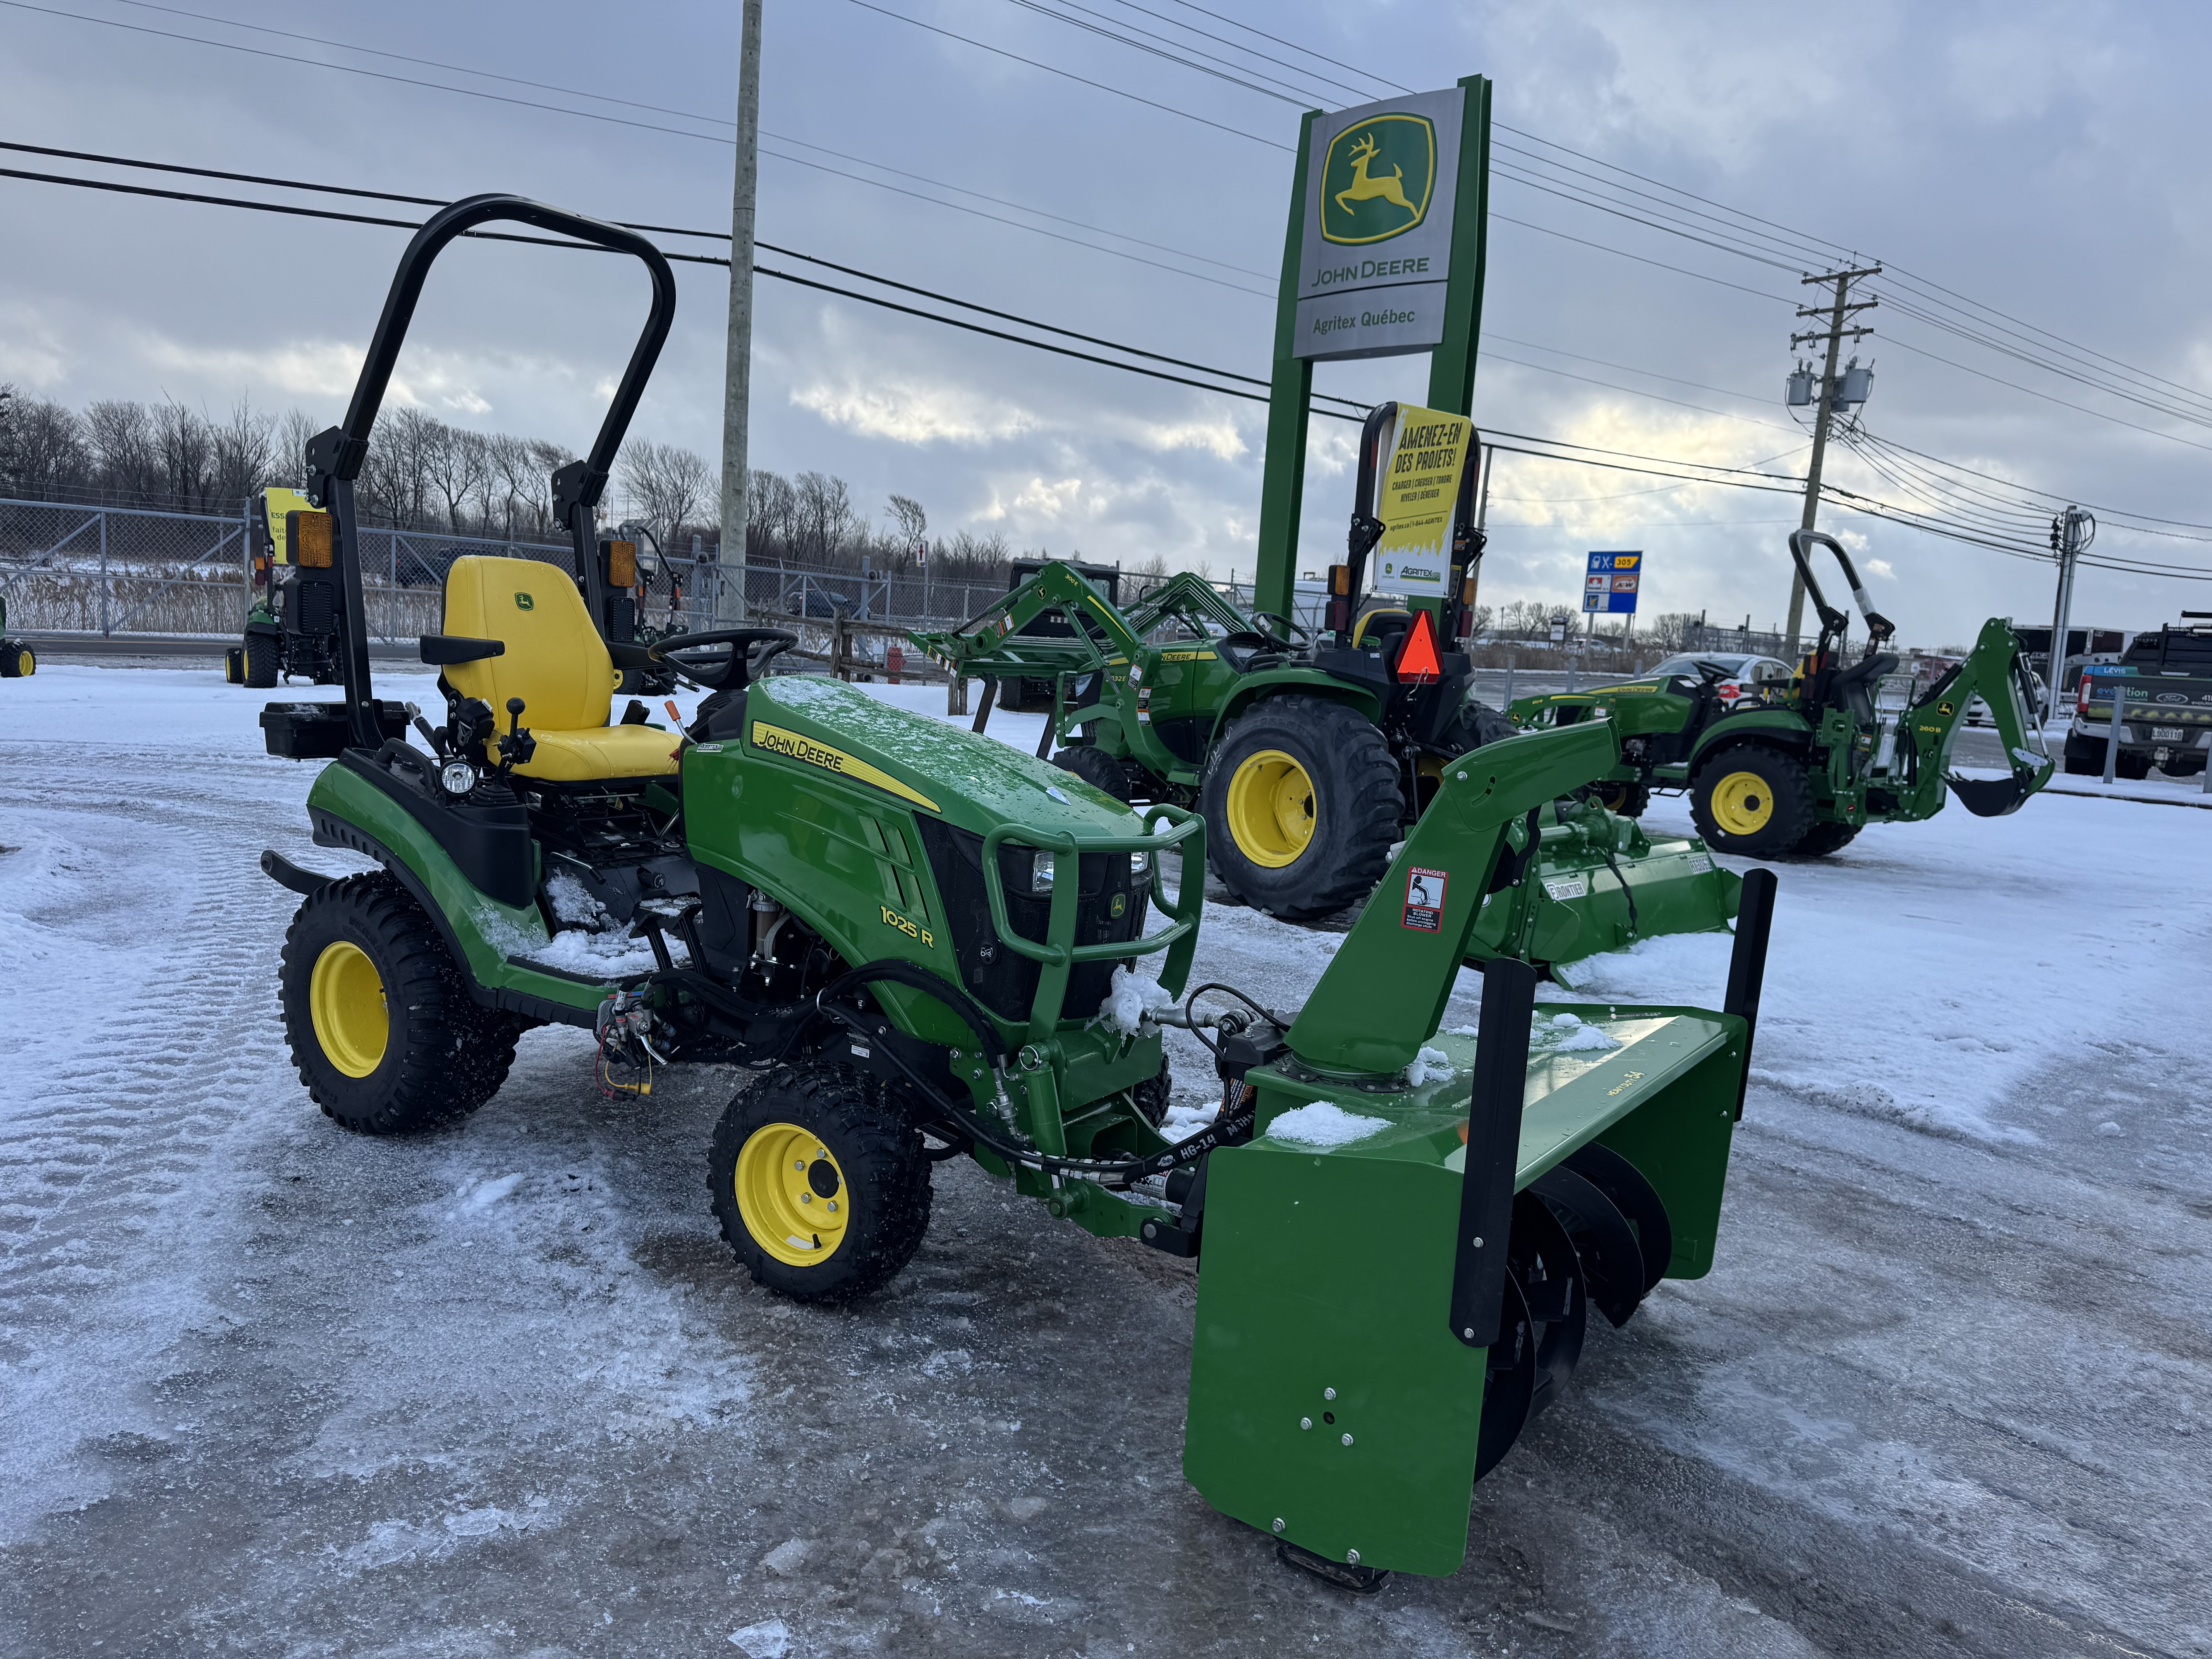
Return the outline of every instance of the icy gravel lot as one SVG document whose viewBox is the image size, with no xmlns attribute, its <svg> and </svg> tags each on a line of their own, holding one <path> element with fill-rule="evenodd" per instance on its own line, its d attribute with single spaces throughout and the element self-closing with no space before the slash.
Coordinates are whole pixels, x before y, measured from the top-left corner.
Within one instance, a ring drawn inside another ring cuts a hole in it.
<svg viewBox="0 0 2212 1659">
<path fill-rule="evenodd" d="M 2212 1111 L 2202 1079 L 2212 977 L 2205 866 L 2212 817 L 2172 807 L 2045 795 L 2012 817 L 1876 829 L 1834 860 L 1785 866 L 1760 1043 L 1714 1274 L 1662 1287 L 1625 1333 L 1595 1328 L 1573 1390 L 1476 1492 L 1466 1567 L 1354 1601 L 1274 1565 L 1267 1540 L 1208 1511 L 1178 1473 L 1194 1279 L 1183 1264 L 1055 1224 L 963 1164 L 941 1167 L 933 1232 L 888 1294 L 845 1313 L 797 1309 L 754 1288 L 716 1240 L 702 1190 L 706 1134 L 739 1074 L 681 1071 L 645 1103 L 603 1100 L 577 1033 L 532 1033 L 503 1092 L 462 1127 L 416 1140 L 375 1142 L 339 1132 L 311 1107 L 284 1057 L 272 973 L 292 898 L 254 870 L 263 846 L 326 869 L 301 811 L 312 771 L 260 754 L 259 702 L 205 667 L 47 667 L 0 690 L 0 1651 L 10 1655 L 1118 1654 L 2108 1655 L 2212 1653 Z M 1336 939 L 1213 906 L 1200 966 L 1279 1003 L 1298 1000 Z M 1669 940 L 1602 964 L 1589 996 L 1717 1001 L 1725 940 Z M 994 731 L 1034 743 L 1036 720 L 1002 716 Z"/>
</svg>

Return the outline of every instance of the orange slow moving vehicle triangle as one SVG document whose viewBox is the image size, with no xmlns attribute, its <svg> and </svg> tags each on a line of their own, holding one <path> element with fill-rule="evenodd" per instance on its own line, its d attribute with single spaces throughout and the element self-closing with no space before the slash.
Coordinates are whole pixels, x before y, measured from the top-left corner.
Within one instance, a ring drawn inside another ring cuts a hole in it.
<svg viewBox="0 0 2212 1659">
<path fill-rule="evenodd" d="M 1417 611 L 1412 626 L 1408 630 L 1393 674 L 1399 682 L 1418 684 L 1442 678 L 1442 671 L 1432 617 L 1426 611 Z"/>
</svg>

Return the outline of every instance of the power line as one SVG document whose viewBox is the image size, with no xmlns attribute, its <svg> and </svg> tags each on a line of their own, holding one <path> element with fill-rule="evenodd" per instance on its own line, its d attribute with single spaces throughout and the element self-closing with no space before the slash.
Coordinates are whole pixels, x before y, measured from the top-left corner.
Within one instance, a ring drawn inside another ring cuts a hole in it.
<svg viewBox="0 0 2212 1659">
<path fill-rule="evenodd" d="M 1795 495 L 1802 481 L 1757 469 L 1653 456 L 1494 429 L 1486 438 L 1496 450 L 1551 461 L 1670 478 L 1680 485 L 1708 484 Z M 1018 335 L 763 265 L 760 275 L 916 318 L 1056 355 L 1246 401 L 1267 403 L 1267 394 L 1201 380 Z M 1 168 L 0 175 L 116 193 L 411 230 L 420 228 L 411 222 L 345 212 Z M 1838 489 L 1832 492 L 1861 511 L 1927 532 L 2019 556 L 2040 557 L 1996 542 L 1972 523 L 1947 520 Z M 1074 336 L 1109 349 L 1260 386 L 1260 380 L 1087 336 Z M 472 236 L 588 252 L 603 251 L 563 240 L 474 231 Z M 2134 562 L 2111 565 L 2136 574 L 2165 574 L 2212 580 L 2212 574 Z M 720 257 L 665 252 L 667 258 L 688 263 L 727 266 Z M 1067 335 L 1072 332 L 1004 313 L 991 312 L 1003 319 Z M 969 307 L 969 303 L 897 283 L 908 291 Z M 1327 408 L 1312 412 L 1348 421 L 1361 417 Z M 867 273 L 854 272 L 866 280 L 890 283 Z"/>
</svg>

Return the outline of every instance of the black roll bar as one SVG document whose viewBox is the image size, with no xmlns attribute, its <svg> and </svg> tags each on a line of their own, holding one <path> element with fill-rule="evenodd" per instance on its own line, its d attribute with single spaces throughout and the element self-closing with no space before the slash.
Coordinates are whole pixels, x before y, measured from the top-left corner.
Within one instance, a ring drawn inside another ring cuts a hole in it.
<svg viewBox="0 0 2212 1659">
<path fill-rule="evenodd" d="M 1801 580 L 1813 601 L 1822 627 L 1818 652 L 1826 653 L 1832 636 L 1841 637 L 1847 633 L 1849 618 L 1845 613 L 1828 605 L 1813 574 L 1807 550 L 1814 544 L 1827 548 L 1839 562 L 1853 597 L 1867 624 L 1869 637 L 1866 654 L 1871 656 L 1895 633 L 1894 624 L 1875 610 L 1846 550 L 1832 536 L 1815 530 L 1802 529 L 1790 532 L 1788 544 Z"/>
<path fill-rule="evenodd" d="M 465 198 L 441 210 L 419 228 L 402 254 L 344 420 L 309 441 L 306 453 L 308 499 L 337 519 L 336 559 L 344 604 L 343 677 L 353 743 L 374 750 L 383 741 L 371 684 L 353 488 L 367 456 L 371 433 L 431 265 L 448 243 L 483 222 L 517 221 L 611 252 L 630 254 L 647 265 L 653 289 L 649 314 L 586 459 L 563 465 L 550 479 L 556 512 L 570 534 L 575 564 L 596 626 L 604 615 L 605 580 L 597 556 L 594 514 L 614 460 L 672 323 L 676 301 L 675 279 L 666 258 L 650 240 L 623 227 L 508 194 L 489 193 Z"/>
</svg>

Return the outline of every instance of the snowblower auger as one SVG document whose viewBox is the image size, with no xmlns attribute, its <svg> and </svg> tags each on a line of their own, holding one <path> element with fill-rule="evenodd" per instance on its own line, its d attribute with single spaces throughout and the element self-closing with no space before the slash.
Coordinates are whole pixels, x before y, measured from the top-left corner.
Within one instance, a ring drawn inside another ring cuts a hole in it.
<svg viewBox="0 0 2212 1659">
<path fill-rule="evenodd" d="M 1200 1280 L 1184 1470 L 1211 1504 L 1279 1539 L 1286 1559 L 1360 1588 L 1387 1570 L 1449 1574 L 1466 1550 L 1469 1486 L 1503 1458 L 1526 1421 L 1559 1395 L 1581 1351 L 1589 1304 L 1618 1325 L 1662 1277 L 1698 1278 L 1711 1267 L 1732 1127 L 1741 1114 L 1775 885 L 1770 872 L 1746 878 L 1725 1010 L 1619 1006 L 1532 1022 L 1534 971 L 1509 957 L 1487 963 L 1479 1031 L 1437 1032 L 1486 889 L 1528 851 L 1528 814 L 1613 766 L 1618 754 L 1610 725 L 1594 723 L 1490 744 L 1459 758 L 1301 1012 L 1245 1077 L 1256 1091 L 1255 1138 L 1212 1152 L 1203 1175 L 1204 1271 Z"/>
</svg>

